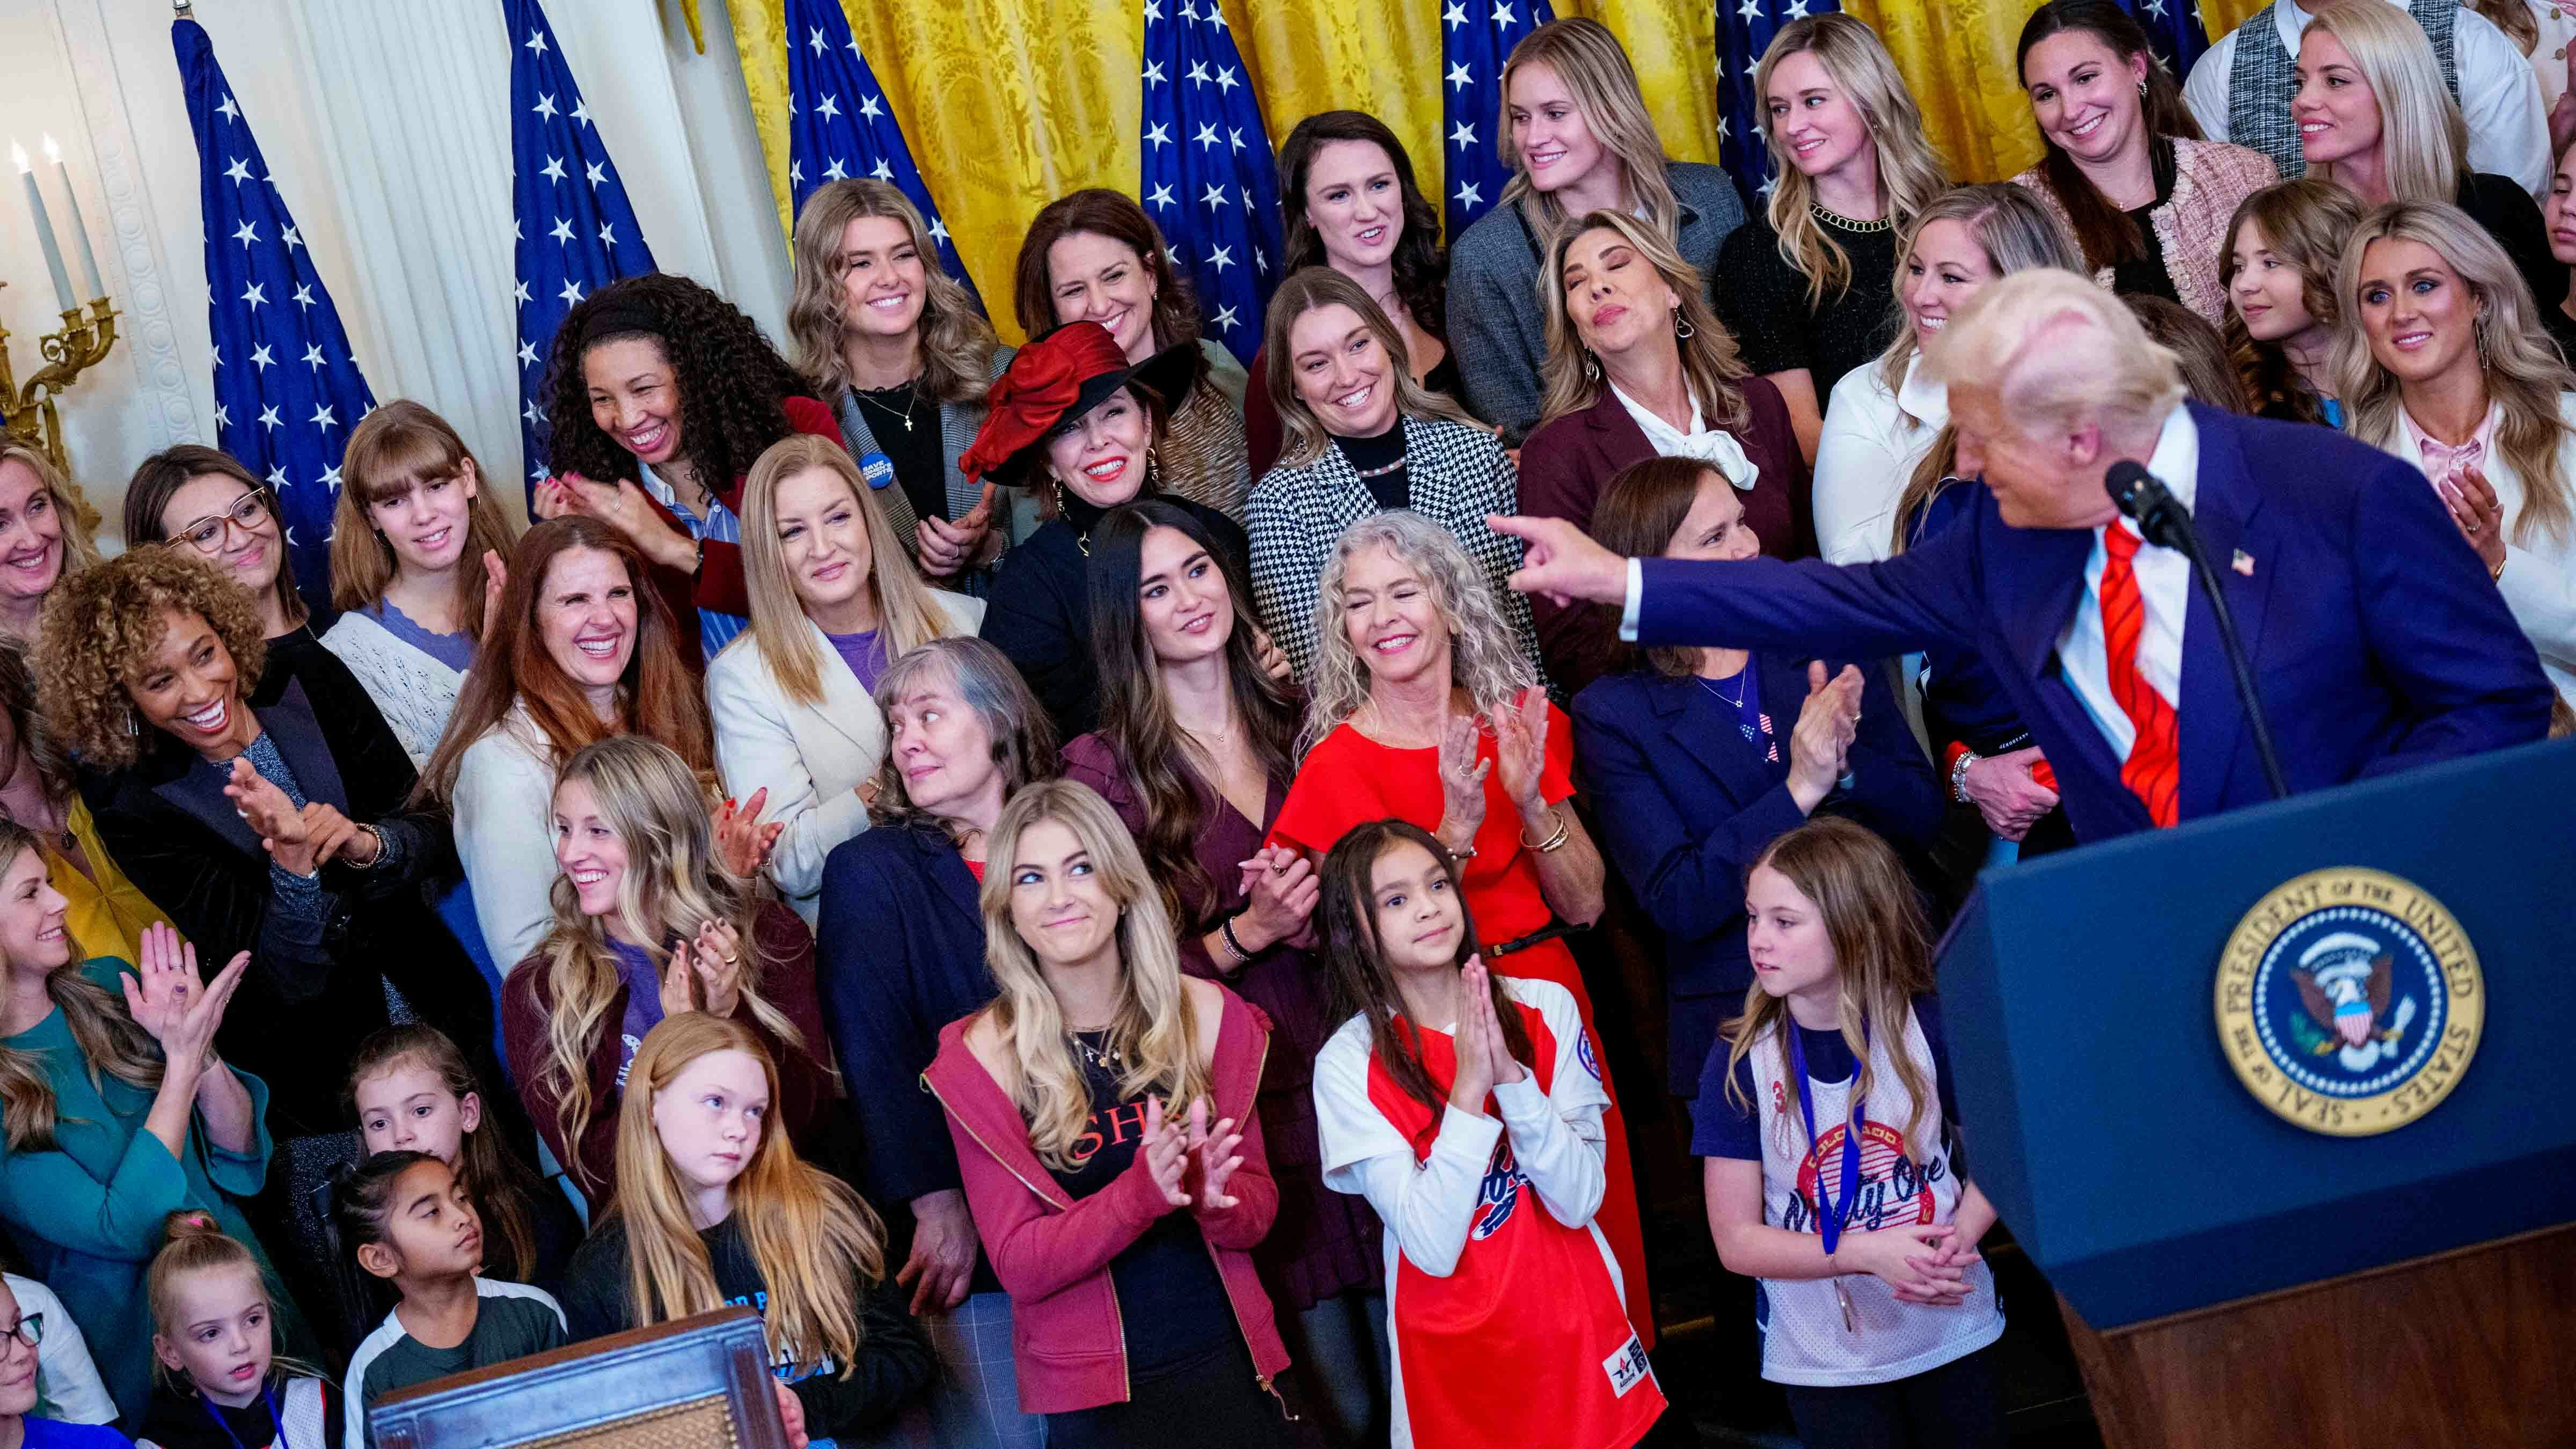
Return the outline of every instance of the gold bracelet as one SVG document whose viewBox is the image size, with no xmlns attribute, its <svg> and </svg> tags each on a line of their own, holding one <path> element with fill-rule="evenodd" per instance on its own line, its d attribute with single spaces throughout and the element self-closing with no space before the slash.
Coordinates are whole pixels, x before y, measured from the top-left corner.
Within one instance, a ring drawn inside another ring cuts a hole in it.
<svg viewBox="0 0 2576 1449">
<path fill-rule="evenodd" d="M 1570 837 L 1571 823 L 1559 807 L 1550 806 L 1550 817 L 1556 827 L 1553 833 L 1543 842 L 1532 842 L 1524 836 L 1519 840 L 1523 848 L 1543 853 L 1552 853 L 1562 847 Z"/>
</svg>

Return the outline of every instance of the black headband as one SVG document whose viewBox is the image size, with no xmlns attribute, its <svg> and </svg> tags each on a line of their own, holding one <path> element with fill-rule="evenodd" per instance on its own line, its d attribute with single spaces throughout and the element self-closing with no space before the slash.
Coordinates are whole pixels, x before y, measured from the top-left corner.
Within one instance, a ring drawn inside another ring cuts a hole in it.
<svg viewBox="0 0 2576 1449">
<path fill-rule="evenodd" d="M 640 298 L 621 297 L 609 301 L 599 307 L 586 318 L 580 336 L 580 345 L 585 349 L 603 338 L 616 335 L 643 333 L 666 338 L 670 331 L 658 310 Z"/>
</svg>

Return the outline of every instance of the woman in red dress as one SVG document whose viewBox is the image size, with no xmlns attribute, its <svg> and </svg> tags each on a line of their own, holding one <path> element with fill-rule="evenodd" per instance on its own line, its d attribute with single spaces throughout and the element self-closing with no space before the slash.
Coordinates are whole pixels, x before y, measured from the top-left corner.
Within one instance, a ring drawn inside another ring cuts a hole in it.
<svg viewBox="0 0 2576 1449">
<path fill-rule="evenodd" d="M 1496 973 L 1553 982 L 1574 995 L 1595 1063 L 1603 1059 L 1590 1001 L 1572 953 L 1552 927 L 1590 924 L 1603 910 L 1604 862 L 1572 807 L 1571 723 L 1548 702 L 1477 567 L 1449 532 L 1407 509 L 1368 516 L 1344 532 L 1321 580 L 1317 617 L 1318 655 L 1300 770 L 1272 830 L 1272 839 L 1321 859 L 1344 834 L 1361 823 L 1394 817 L 1432 832 L 1461 868 L 1464 899 Z M 1614 1097 L 1606 1117 L 1608 1194 L 1598 1220 L 1620 1263 L 1630 1317 L 1650 1347 L 1653 1318 L 1623 1118 Z"/>
</svg>

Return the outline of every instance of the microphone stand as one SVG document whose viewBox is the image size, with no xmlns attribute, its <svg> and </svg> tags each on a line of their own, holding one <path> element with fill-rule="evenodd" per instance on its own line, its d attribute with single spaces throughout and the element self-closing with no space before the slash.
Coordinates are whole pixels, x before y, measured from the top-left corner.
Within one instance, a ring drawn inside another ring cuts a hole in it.
<svg viewBox="0 0 2576 1449">
<path fill-rule="evenodd" d="M 2190 513 L 2142 464 L 2123 459 L 2108 470 L 2104 486 L 2122 514 L 2136 521 L 2147 542 L 2181 551 L 2191 563 L 2197 584 L 2209 604 L 2241 704 L 2246 713 L 2267 783 L 2274 799 L 2288 798 L 2289 792 L 2246 655 L 2216 575 Z"/>
</svg>

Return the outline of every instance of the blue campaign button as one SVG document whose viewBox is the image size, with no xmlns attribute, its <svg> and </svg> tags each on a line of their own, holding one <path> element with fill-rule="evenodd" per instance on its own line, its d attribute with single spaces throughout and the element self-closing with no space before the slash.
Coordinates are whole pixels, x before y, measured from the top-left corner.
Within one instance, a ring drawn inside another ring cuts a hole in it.
<svg viewBox="0 0 2576 1449">
<path fill-rule="evenodd" d="M 856 461 L 862 477 L 872 489 L 883 489 L 895 480 L 895 469 L 890 459 L 883 452 L 871 451 L 861 455 Z"/>
</svg>

